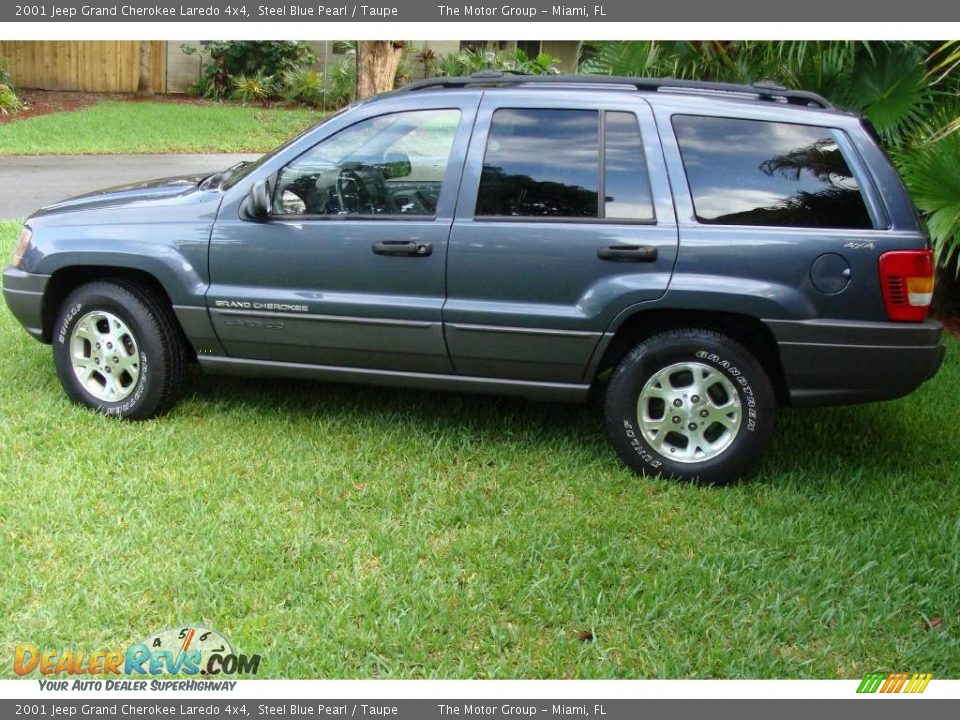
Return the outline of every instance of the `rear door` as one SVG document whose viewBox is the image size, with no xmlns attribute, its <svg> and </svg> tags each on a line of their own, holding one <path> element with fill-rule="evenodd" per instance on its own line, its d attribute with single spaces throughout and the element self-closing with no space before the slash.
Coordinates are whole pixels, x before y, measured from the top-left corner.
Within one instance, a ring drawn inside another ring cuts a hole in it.
<svg viewBox="0 0 960 720">
<path fill-rule="evenodd" d="M 634 93 L 582 95 L 538 91 L 488 91 L 481 103 L 467 158 L 447 258 L 447 299 L 443 312 L 446 341 L 458 374 L 550 382 L 580 382 L 592 353 L 614 316 L 626 306 L 662 297 L 667 288 L 677 253 L 677 227 L 662 153 L 650 107 Z"/>
</svg>

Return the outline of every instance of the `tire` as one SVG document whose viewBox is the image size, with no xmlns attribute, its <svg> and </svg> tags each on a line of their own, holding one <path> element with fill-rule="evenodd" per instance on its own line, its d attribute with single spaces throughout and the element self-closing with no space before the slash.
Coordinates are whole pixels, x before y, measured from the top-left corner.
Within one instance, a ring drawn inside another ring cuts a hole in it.
<svg viewBox="0 0 960 720">
<path fill-rule="evenodd" d="M 607 433 L 619 457 L 638 474 L 660 475 L 670 479 L 717 485 L 728 484 L 750 473 L 773 434 L 776 408 L 775 395 L 768 376 L 754 356 L 733 339 L 713 331 L 687 328 L 664 332 L 648 338 L 624 356 L 615 369 L 606 390 L 604 414 Z"/>
<path fill-rule="evenodd" d="M 148 419 L 165 413 L 174 405 L 181 394 L 187 371 L 187 359 L 184 339 L 166 302 L 150 289 L 140 285 L 123 281 L 96 281 L 79 287 L 71 293 L 60 308 L 53 332 L 53 355 L 58 377 L 68 396 L 76 402 L 108 415 L 134 420 Z"/>
</svg>

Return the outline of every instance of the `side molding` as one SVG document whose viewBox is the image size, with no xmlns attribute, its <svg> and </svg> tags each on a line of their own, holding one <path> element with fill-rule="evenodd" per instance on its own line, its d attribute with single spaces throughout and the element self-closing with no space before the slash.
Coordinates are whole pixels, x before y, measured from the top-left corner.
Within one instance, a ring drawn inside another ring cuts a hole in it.
<svg viewBox="0 0 960 720">
<path fill-rule="evenodd" d="M 510 380 L 506 379 L 383 370 L 244 359 L 205 355 L 199 355 L 198 360 L 205 371 L 217 374 L 238 375 L 248 377 L 283 377 L 334 382 L 391 386 L 405 388 L 519 396 L 532 399 L 565 402 L 583 402 L 588 398 L 590 385 Z"/>
</svg>

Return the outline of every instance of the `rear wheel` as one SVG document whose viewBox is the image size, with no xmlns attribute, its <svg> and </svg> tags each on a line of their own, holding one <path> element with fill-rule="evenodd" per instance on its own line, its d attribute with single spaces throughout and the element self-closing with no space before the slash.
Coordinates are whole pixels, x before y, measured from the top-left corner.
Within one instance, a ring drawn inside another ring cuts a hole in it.
<svg viewBox="0 0 960 720">
<path fill-rule="evenodd" d="M 731 338 L 709 330 L 680 329 L 655 335 L 639 344 L 619 362 L 606 389 L 605 420 L 608 436 L 621 459 L 636 472 L 713 484 L 725 484 L 741 478 L 752 469 L 771 437 L 775 419 L 775 396 L 768 377 L 754 356 Z"/>
<path fill-rule="evenodd" d="M 187 362 L 183 339 L 165 302 L 149 289 L 135 284 L 116 281 L 97 281 L 78 287 L 64 302 L 56 321 L 53 340 L 54 361 L 61 384 L 71 399 L 101 412 L 131 419 L 146 419 L 163 413 L 170 409 L 179 397 L 186 374 Z"/>
</svg>

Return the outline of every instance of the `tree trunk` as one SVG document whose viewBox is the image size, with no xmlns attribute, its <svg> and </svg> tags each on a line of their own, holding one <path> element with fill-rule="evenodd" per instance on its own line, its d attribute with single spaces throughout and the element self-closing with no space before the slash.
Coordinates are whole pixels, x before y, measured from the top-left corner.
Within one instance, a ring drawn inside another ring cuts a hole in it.
<svg viewBox="0 0 960 720">
<path fill-rule="evenodd" d="M 357 90 L 359 99 L 363 99 L 376 94 L 393 90 L 397 71 L 403 54 L 404 41 L 357 41 Z"/>
<path fill-rule="evenodd" d="M 136 95 L 142 97 L 148 97 L 154 95 L 151 76 L 151 41 L 140 41 L 140 67 L 139 80 Z"/>
</svg>

